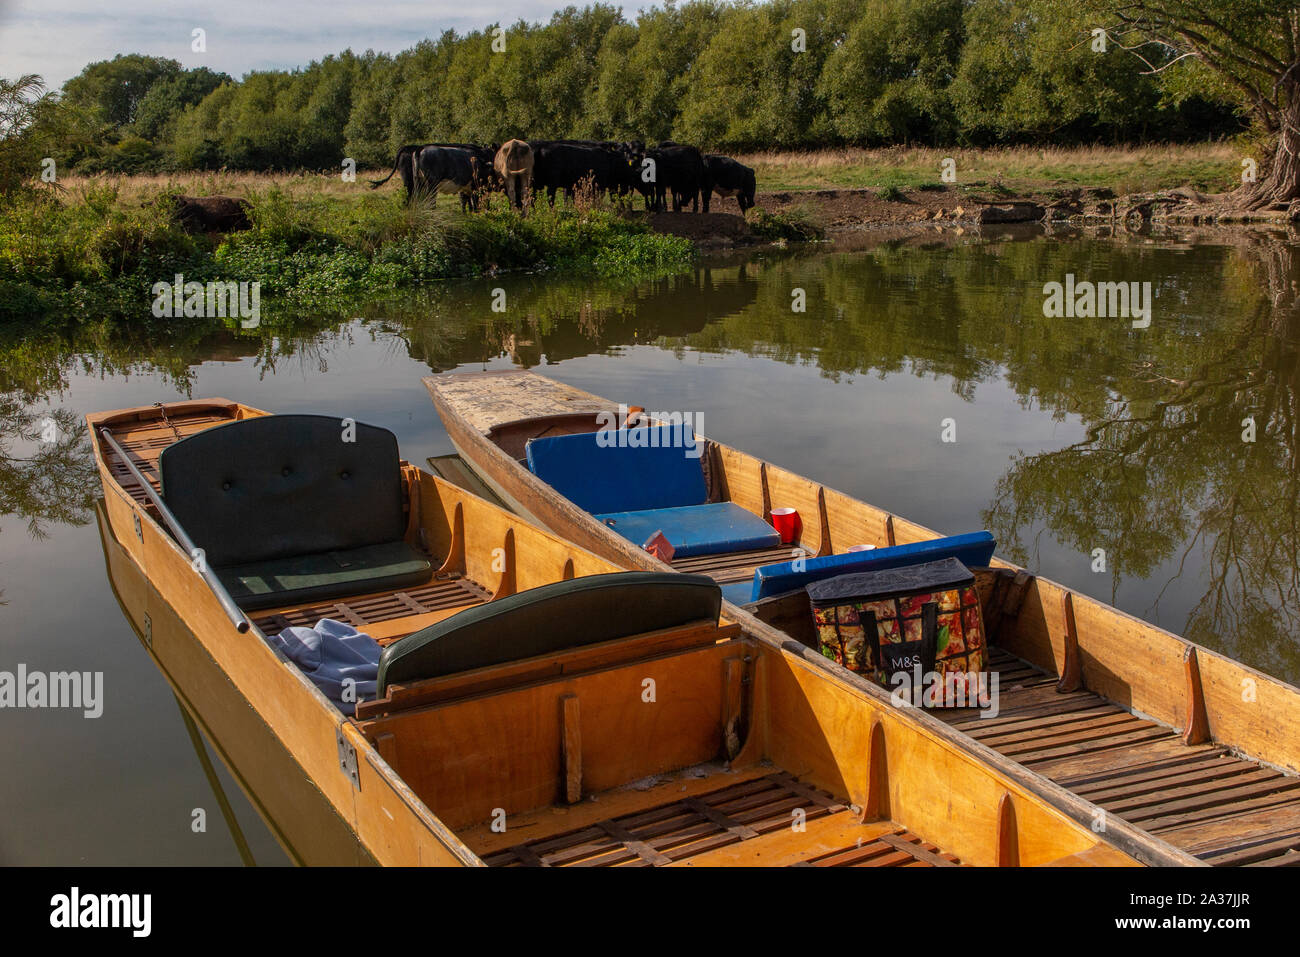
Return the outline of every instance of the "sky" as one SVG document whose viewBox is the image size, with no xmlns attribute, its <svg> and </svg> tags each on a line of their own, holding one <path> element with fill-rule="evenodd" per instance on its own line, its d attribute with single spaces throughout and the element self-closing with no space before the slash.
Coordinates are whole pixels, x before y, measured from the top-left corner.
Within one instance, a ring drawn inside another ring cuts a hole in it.
<svg viewBox="0 0 1300 957">
<path fill-rule="evenodd" d="M 212 3 L 189 0 L 0 0 L 0 76 L 12 78 L 32 72 L 41 75 L 49 88 L 56 89 L 91 62 L 111 58 L 120 53 L 143 53 L 176 59 L 188 68 L 202 66 L 240 78 L 250 70 L 294 68 L 346 49 L 395 53 L 451 28 L 462 32 L 496 23 L 511 24 L 519 20 L 544 21 L 567 0 L 477 0 L 473 4 L 456 0 L 221 0 Z M 198 27 L 206 31 L 206 53 L 192 51 L 192 31 Z"/>
</svg>

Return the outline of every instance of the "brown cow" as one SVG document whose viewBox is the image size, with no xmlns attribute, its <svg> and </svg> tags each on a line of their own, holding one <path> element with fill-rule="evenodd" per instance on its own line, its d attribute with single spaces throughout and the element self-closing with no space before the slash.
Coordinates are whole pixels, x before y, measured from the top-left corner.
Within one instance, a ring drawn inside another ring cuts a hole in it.
<svg viewBox="0 0 1300 957">
<path fill-rule="evenodd" d="M 508 200 L 518 208 L 522 209 L 525 189 L 531 186 L 534 162 L 533 151 L 528 143 L 518 139 L 511 139 L 503 144 L 497 151 L 494 161 L 494 171 L 503 182 Z"/>
</svg>

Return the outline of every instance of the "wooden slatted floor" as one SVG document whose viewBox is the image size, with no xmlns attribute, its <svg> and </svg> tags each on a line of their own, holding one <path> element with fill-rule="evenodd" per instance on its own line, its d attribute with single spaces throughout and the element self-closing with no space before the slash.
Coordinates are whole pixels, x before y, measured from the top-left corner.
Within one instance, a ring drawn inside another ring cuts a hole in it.
<svg viewBox="0 0 1300 957">
<path fill-rule="evenodd" d="M 672 563 L 673 569 L 683 573 L 708 575 L 721 585 L 752 580 L 755 570 L 760 566 L 791 561 L 803 550 L 790 546 L 777 547 L 730 553 L 692 557 L 677 560 Z"/>
<path fill-rule="evenodd" d="M 492 596 L 486 588 L 467 578 L 431 581 L 425 585 L 392 592 L 383 592 L 269 612 L 252 620 L 268 636 L 275 635 L 290 625 L 312 627 L 322 618 L 330 618 L 348 623 L 360 630 L 378 623 L 454 609 L 458 611 L 487 601 Z M 382 644 L 391 639 L 380 639 Z"/>
<path fill-rule="evenodd" d="M 1185 745 L 1176 730 L 1134 715 L 1090 692 L 1057 693 L 1056 678 L 999 649 L 992 649 L 991 666 L 999 672 L 999 714 L 988 720 L 969 710 L 932 712 L 950 725 L 1121 818 L 1214 865 L 1300 866 L 1300 778 L 1240 757 L 1217 744 Z"/>
<path fill-rule="evenodd" d="M 169 425 L 160 420 L 155 421 L 123 423 L 110 427 L 115 439 L 155 490 L 160 490 L 158 460 L 162 450 L 180 439 L 204 430 L 215 425 L 227 423 L 234 420 L 229 416 L 213 413 L 170 416 Z M 119 485 L 139 503 L 146 503 L 145 493 L 113 450 L 104 447 L 103 453 L 112 475 Z"/>
<path fill-rule="evenodd" d="M 887 821 L 863 825 L 846 805 L 829 794 L 806 785 L 782 771 L 702 794 L 678 799 L 509 847 L 483 856 L 489 866 L 644 866 L 730 864 L 745 862 L 823 866 L 954 866 L 959 860 Z M 804 830 L 794 830 L 795 810 L 803 811 Z"/>
</svg>

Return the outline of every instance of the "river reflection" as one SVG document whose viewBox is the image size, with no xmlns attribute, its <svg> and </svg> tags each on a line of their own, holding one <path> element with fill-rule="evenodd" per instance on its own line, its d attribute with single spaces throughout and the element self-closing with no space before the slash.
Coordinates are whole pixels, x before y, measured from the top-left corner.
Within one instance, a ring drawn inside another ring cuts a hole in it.
<svg viewBox="0 0 1300 957">
<path fill-rule="evenodd" d="M 196 320 L 166 326 L 146 314 L 128 329 L 94 322 L 0 330 L 0 617 L 5 625 L 0 667 L 58 660 L 107 670 L 109 687 L 127 688 L 87 739 L 158 734 L 158 753 L 192 769 L 194 752 L 185 727 L 157 731 L 157 713 L 176 713 L 166 682 L 150 672 L 128 625 L 117 622 L 91 522 L 98 487 L 79 417 L 86 412 L 188 396 L 221 395 L 273 410 L 346 414 L 394 429 L 412 462 L 452 450 L 417 379 L 430 370 L 524 366 L 628 403 L 702 413 L 708 434 L 949 534 L 988 526 L 998 537 L 1000 555 L 1292 682 L 1300 681 L 1297 420 L 1300 267 L 1294 246 L 1278 238 L 963 236 L 951 232 L 896 240 L 860 237 L 852 248 L 734 254 L 656 281 L 596 281 L 529 275 L 444 284 L 411 294 L 356 302 L 269 305 L 260 328 L 242 329 Z M 68 804 L 51 803 L 40 781 L 62 756 L 53 745 L 74 731 L 7 715 L 0 725 L 0 757 L 17 770 L 5 785 L 16 812 L 0 832 L 0 856 L 31 861 L 39 834 L 57 846 Z M 1155 298 L 1151 326 L 1137 329 L 1125 318 L 1046 318 L 1042 285 L 1067 277 L 1151 283 Z M 135 860 L 121 845 L 153 827 L 126 798 L 112 807 L 119 831 L 90 839 L 102 861 Z M 189 811 L 208 782 L 195 770 L 160 790 L 159 802 Z M 109 784 L 121 773 L 112 749 L 86 745 L 85 773 Z M 950 419 L 958 441 L 943 442 L 940 425 Z M 212 859 L 177 849 L 180 860 Z"/>
</svg>

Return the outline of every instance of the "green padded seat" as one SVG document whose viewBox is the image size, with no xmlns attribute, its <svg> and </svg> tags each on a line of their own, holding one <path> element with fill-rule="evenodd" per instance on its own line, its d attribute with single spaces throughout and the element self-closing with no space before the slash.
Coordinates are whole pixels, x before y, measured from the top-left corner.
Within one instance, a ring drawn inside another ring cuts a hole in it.
<svg viewBox="0 0 1300 957">
<path fill-rule="evenodd" d="M 618 572 L 556 582 L 468 609 L 386 647 L 380 658 L 377 694 L 383 696 L 388 683 L 415 681 L 528 658 L 701 621 L 718 622 L 721 605 L 721 589 L 710 577 L 686 574 L 649 572 Z"/>
<path fill-rule="evenodd" d="M 218 569 L 217 574 L 237 604 L 245 611 L 329 599 L 344 594 L 401 589 L 421 585 L 430 578 L 430 563 L 424 555 L 405 542 L 393 542 L 343 551 L 293 557 Z"/>
<path fill-rule="evenodd" d="M 397 438 L 388 430 L 327 416 L 294 414 L 256 417 L 210 428 L 168 446 L 158 459 L 163 499 L 241 608 L 250 610 L 328 600 L 370 592 L 412 587 L 430 580 L 433 569 L 427 557 L 404 541 L 406 525 Z"/>
</svg>

